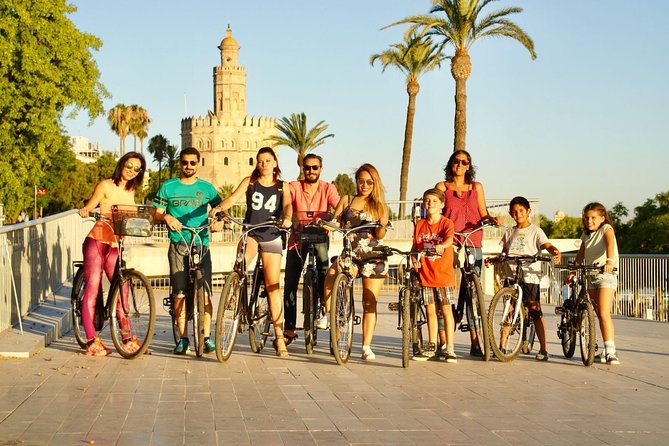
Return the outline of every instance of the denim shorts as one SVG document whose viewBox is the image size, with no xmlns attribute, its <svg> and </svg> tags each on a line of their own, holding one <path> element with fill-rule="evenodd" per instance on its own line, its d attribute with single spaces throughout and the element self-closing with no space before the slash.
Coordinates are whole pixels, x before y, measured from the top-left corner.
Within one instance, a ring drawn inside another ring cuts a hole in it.
<svg viewBox="0 0 669 446">
<path fill-rule="evenodd" d="M 439 307 L 450 304 L 455 304 L 455 292 L 454 287 L 423 287 L 422 289 L 424 305 L 435 304 Z"/>
<path fill-rule="evenodd" d="M 594 289 L 607 288 L 617 290 L 618 279 L 617 275 L 612 273 L 603 272 L 588 277 L 588 290 Z"/>
<path fill-rule="evenodd" d="M 168 250 L 168 259 L 170 267 L 171 296 L 186 295 L 188 290 L 189 276 L 188 278 L 189 271 L 188 256 L 186 255 L 189 246 L 182 242 L 177 244 L 171 243 Z M 202 257 L 201 262 L 205 284 L 205 294 L 210 296 L 212 271 L 212 265 L 210 252 L 207 248 L 205 255 Z"/>
<path fill-rule="evenodd" d="M 259 252 L 268 253 L 275 253 L 282 254 L 283 250 L 283 244 L 281 236 L 268 241 L 263 241 L 259 240 L 251 235 L 249 235 L 257 241 L 258 245 Z"/>
</svg>

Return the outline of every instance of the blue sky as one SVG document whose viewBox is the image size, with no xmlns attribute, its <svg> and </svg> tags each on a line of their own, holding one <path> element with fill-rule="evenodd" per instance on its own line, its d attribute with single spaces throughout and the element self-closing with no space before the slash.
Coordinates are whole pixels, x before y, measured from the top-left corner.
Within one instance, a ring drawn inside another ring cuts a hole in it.
<svg viewBox="0 0 669 446">
<path fill-rule="evenodd" d="M 559 209 L 576 216 L 586 202 L 597 200 L 609 207 L 621 200 L 630 210 L 669 187 L 666 171 L 669 161 L 666 105 L 669 101 L 669 29 L 666 25 L 669 2 L 662 0 L 596 2 L 580 0 L 501 0 L 488 6 L 490 11 L 510 6 L 521 6 L 525 11 L 512 17 L 533 39 L 538 57 L 533 62 L 524 46 L 508 38 L 477 41 L 470 50 L 473 69 L 467 85 L 468 145 L 488 199 L 507 199 L 517 195 L 540 199 L 539 212 L 549 216 Z M 315 152 L 324 157 L 324 179 L 331 180 L 340 172 L 350 173 L 363 162 L 371 162 L 380 170 L 389 200 L 399 197 L 399 174 L 407 100 L 403 76 L 398 72 L 370 66 L 368 57 L 401 40 L 403 28 L 380 31 L 383 26 L 410 15 L 428 12 L 430 0 L 346 0 L 226 1 L 128 0 L 98 1 L 72 0 L 79 10 L 70 17 L 78 28 L 102 38 L 103 48 L 94 54 L 102 74 L 101 79 L 113 96 L 104 103 L 107 109 L 118 103 L 139 104 L 148 110 L 153 121 L 148 135 L 161 134 L 180 146 L 180 120 L 187 115 L 203 115 L 212 108 L 212 67 L 220 63 L 218 46 L 229 23 L 241 47 L 239 61 L 247 70 L 247 111 L 249 115 L 280 117 L 305 111 L 311 125 L 324 119 L 335 136 Z M 453 147 L 454 84 L 448 65 L 420 79 L 409 182 L 409 197 L 417 197 L 444 177 L 442 169 Z M 110 151 L 118 147 L 118 140 L 101 116 L 89 127 L 87 115 L 64 122 L 70 135 L 83 135 Z M 297 176 L 294 151 L 281 147 L 278 154 L 285 179 Z"/>
</svg>

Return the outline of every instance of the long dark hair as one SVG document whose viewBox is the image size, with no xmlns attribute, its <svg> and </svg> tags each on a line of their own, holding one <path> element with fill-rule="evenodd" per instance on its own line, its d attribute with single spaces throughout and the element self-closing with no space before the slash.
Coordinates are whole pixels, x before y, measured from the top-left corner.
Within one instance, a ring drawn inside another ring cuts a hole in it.
<svg viewBox="0 0 669 446">
<path fill-rule="evenodd" d="M 465 184 L 472 184 L 475 180 L 476 170 L 472 162 L 471 155 L 465 150 L 455 150 L 451 155 L 444 169 L 445 176 L 446 182 L 452 182 L 454 177 L 453 170 L 453 164 L 455 159 L 457 155 L 465 155 L 469 163 L 469 168 L 465 174 Z"/>
<path fill-rule="evenodd" d="M 274 151 L 271 147 L 263 147 L 258 150 L 256 157 L 256 165 L 251 175 L 250 180 L 251 183 L 255 183 L 259 177 L 260 173 L 257 165 L 257 161 L 259 156 L 264 153 L 269 153 L 274 159 L 277 163 L 277 167 L 273 169 L 273 178 L 275 182 L 279 179 L 281 175 L 281 171 L 278 165 L 278 159 Z"/>
<path fill-rule="evenodd" d="M 141 169 L 134 178 L 127 182 L 125 186 L 125 190 L 134 191 L 143 184 L 144 174 L 146 170 L 146 162 L 144 156 L 137 152 L 131 151 L 122 156 L 117 163 L 113 174 L 111 178 L 116 186 L 118 186 L 122 178 L 122 172 L 126 163 L 130 159 L 139 159 L 141 165 Z"/>
</svg>

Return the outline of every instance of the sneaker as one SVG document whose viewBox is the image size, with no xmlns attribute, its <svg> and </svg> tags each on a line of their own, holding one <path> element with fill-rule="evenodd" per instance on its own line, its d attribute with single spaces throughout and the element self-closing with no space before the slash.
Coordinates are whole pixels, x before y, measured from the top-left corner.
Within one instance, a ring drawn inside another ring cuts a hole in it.
<svg viewBox="0 0 669 446">
<path fill-rule="evenodd" d="M 366 361 L 373 361 L 377 358 L 376 357 L 373 351 L 372 351 L 370 347 L 369 349 L 363 349 L 362 354 L 362 359 Z"/>
<path fill-rule="evenodd" d="M 608 365 L 620 365 L 620 361 L 615 353 L 607 353 L 605 356 L 607 366 Z"/>
<path fill-rule="evenodd" d="M 183 355 L 187 353 L 189 345 L 189 339 L 187 338 L 180 338 L 180 340 L 179 341 L 174 349 L 174 354 L 178 354 Z"/>
<path fill-rule="evenodd" d="M 603 354 L 599 354 L 595 356 L 594 361 L 596 363 L 605 363 L 604 355 Z"/>
<path fill-rule="evenodd" d="M 483 355 L 480 349 L 477 345 L 472 345 L 470 349 L 470 356 L 478 357 L 482 357 Z"/>
<path fill-rule="evenodd" d="M 436 351 L 436 345 L 433 343 L 429 343 L 429 342 L 425 344 L 425 348 L 418 354 L 413 356 L 412 360 L 421 361 L 426 361 L 436 356 L 435 349 Z"/>
<path fill-rule="evenodd" d="M 127 340 L 124 340 L 123 348 L 125 352 L 132 354 L 138 351 L 141 347 L 136 338 L 137 337 L 133 337 Z"/>
<path fill-rule="evenodd" d="M 316 327 L 316 328 L 324 330 L 329 328 L 329 321 L 330 317 L 329 313 L 324 313 L 321 317 L 317 319 L 315 323 Z"/>
<path fill-rule="evenodd" d="M 93 342 L 88 345 L 86 349 L 85 354 L 89 356 L 107 356 L 112 354 L 112 351 L 108 348 L 102 343 L 101 339 L 96 337 Z"/>
<path fill-rule="evenodd" d="M 458 362 L 457 357 L 454 352 L 446 352 L 444 356 L 445 356 L 445 361 L 448 363 L 456 363 Z"/>
<path fill-rule="evenodd" d="M 540 350 L 535 357 L 535 360 L 545 362 L 543 361 L 548 361 L 549 356 L 547 352 L 543 350 Z"/>
<path fill-rule="evenodd" d="M 216 348 L 215 344 L 210 338 L 206 338 L 204 342 L 204 351 L 205 353 L 209 353 L 214 352 Z"/>
</svg>

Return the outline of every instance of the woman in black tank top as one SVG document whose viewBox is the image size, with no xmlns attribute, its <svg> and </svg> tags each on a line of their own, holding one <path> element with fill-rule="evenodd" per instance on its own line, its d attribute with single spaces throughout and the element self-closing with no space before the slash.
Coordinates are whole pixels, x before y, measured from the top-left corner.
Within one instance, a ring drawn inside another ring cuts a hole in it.
<svg viewBox="0 0 669 446">
<path fill-rule="evenodd" d="M 273 150 L 268 147 L 263 147 L 258 152 L 256 158 L 256 166 L 250 177 L 245 177 L 232 194 L 227 198 L 216 208 L 212 210 L 212 215 L 218 212 L 227 210 L 240 200 L 246 194 L 247 209 L 245 218 L 245 222 L 255 224 L 267 221 L 272 217 L 281 222 L 282 227 L 291 227 L 292 209 L 289 188 L 283 187 L 283 183 L 280 179 L 280 171 L 277 158 Z M 263 228 L 251 233 L 247 241 L 245 257 L 249 265 L 259 251 L 263 263 L 266 288 L 268 295 L 276 339 L 273 344 L 275 348 L 277 356 L 287 356 L 288 353 L 283 335 L 283 324 L 284 320 L 283 305 L 283 299 L 279 292 L 279 285 L 282 250 L 279 230 L 275 228 Z"/>
</svg>

